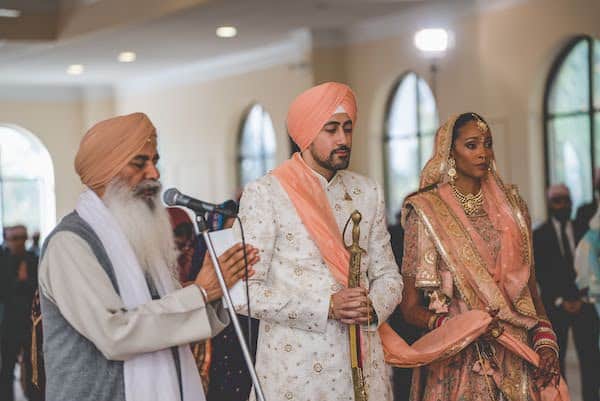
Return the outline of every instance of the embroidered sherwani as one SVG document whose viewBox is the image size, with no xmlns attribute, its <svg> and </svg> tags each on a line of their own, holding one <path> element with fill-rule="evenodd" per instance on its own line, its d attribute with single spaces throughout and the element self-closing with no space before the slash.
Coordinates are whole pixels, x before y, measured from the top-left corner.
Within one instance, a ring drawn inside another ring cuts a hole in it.
<svg viewBox="0 0 600 401">
<path fill-rule="evenodd" d="M 349 355 L 348 327 L 336 320 L 328 320 L 329 296 L 343 288 L 334 279 L 315 244 L 302 222 L 288 196 L 274 176 L 269 174 L 247 186 L 241 199 L 240 214 L 246 234 L 247 241 L 260 249 L 261 261 L 253 267 L 257 272 L 249 281 L 252 316 L 261 319 L 257 349 L 256 369 L 267 400 L 326 401 L 354 401 Z M 391 250 L 385 218 L 385 206 L 381 188 L 372 180 L 348 171 L 340 171 L 328 182 L 318 174 L 341 232 L 352 211 L 358 209 L 362 214 L 360 246 L 368 252 L 362 257 L 361 272 L 361 285 L 367 289 L 380 324 L 386 321 L 401 299 L 403 283 Z M 364 369 L 369 400 L 392 401 L 389 367 L 385 365 L 380 341 L 375 324 L 363 327 L 365 364 Z M 352 242 L 349 231 L 345 237 L 346 243 Z"/>
</svg>

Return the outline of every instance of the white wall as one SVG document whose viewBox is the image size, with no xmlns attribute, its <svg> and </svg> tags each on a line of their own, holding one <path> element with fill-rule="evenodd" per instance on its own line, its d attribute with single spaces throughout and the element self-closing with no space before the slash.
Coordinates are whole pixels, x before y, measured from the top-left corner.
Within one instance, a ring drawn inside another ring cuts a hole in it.
<svg viewBox="0 0 600 401">
<path fill-rule="evenodd" d="M 0 123 L 16 125 L 29 131 L 39 138 L 48 150 L 54 166 L 57 218 L 61 217 L 72 209 L 80 187 L 79 179 L 74 172 L 73 162 L 79 135 L 82 130 L 82 121 L 81 104 L 77 97 L 77 93 L 69 89 L 49 90 L 44 89 L 47 95 L 42 95 L 39 91 L 35 94 L 12 96 L 8 98 L 9 92 L 20 89 L 14 88 L 0 88 Z M 30 92 L 27 88 L 22 91 Z"/>
<path fill-rule="evenodd" d="M 508 6 L 478 10 L 452 15 L 436 15 L 435 24 L 454 31 L 456 46 L 439 63 L 437 87 L 439 113 L 442 122 L 452 114 L 468 111 L 477 111 L 489 120 L 496 133 L 495 145 L 501 171 L 507 181 L 517 184 L 530 206 L 537 221 L 545 216 L 544 196 L 543 135 L 541 121 L 544 84 L 553 60 L 569 38 L 579 34 L 588 34 L 600 39 L 600 3 L 596 0 L 531 0 L 515 2 Z M 340 68 L 342 77 L 356 90 L 360 109 L 352 166 L 357 170 L 383 181 L 382 158 L 382 140 L 385 103 L 395 81 L 404 72 L 411 70 L 430 80 L 429 63 L 418 53 L 412 42 L 414 31 L 431 23 L 431 14 L 416 13 L 403 18 L 393 37 L 344 46 Z M 353 30 L 352 38 L 360 40 L 361 30 Z"/>
<path fill-rule="evenodd" d="M 181 190 L 209 201 L 221 201 L 232 197 L 236 189 L 236 163 L 238 134 L 243 115 L 253 103 L 260 103 L 271 116 L 277 136 L 277 161 L 282 161 L 289 157 L 289 143 L 285 127 L 285 118 L 288 105 L 297 94 L 311 86 L 313 77 L 309 68 L 297 68 L 292 65 L 283 64 L 260 70 L 213 80 L 185 84 L 154 90 L 150 89 L 122 91 L 117 95 L 116 110 L 118 114 L 140 111 L 147 113 L 157 127 L 161 157 L 160 168 L 165 186 L 177 186 Z"/>
<path fill-rule="evenodd" d="M 277 134 L 279 162 L 288 156 L 288 141 L 285 130 L 285 117 L 289 103 L 301 91 L 322 80 L 337 80 L 349 83 L 356 91 L 359 104 L 359 119 L 354 142 L 352 168 L 383 181 L 382 142 L 385 103 L 393 84 L 402 73 L 412 70 L 429 80 L 429 64 L 414 48 L 412 41 L 414 31 L 424 26 L 442 26 L 454 31 L 456 45 L 439 64 L 438 85 L 438 105 L 442 121 L 452 114 L 471 110 L 482 113 L 492 124 L 499 167 L 508 181 L 518 184 L 538 221 L 545 216 L 544 191 L 543 138 L 541 122 L 543 88 L 550 65 L 568 39 L 577 34 L 587 34 L 600 38 L 600 3 L 596 0 L 516 0 L 501 7 L 480 7 L 484 2 L 460 0 L 466 8 L 455 7 L 456 2 L 436 3 L 395 19 L 348 28 L 345 35 L 334 35 L 329 47 L 316 47 L 309 55 L 288 45 L 282 57 L 271 51 L 268 61 L 244 62 L 234 58 L 240 65 L 229 73 L 208 74 L 187 72 L 184 79 L 149 79 L 144 85 L 89 89 L 57 88 L 0 88 L 0 122 L 19 125 L 37 135 L 47 147 L 54 162 L 56 180 L 57 214 L 59 218 L 72 209 L 81 186 L 73 168 L 73 160 L 81 137 L 92 124 L 111 115 L 140 111 L 147 112 L 158 128 L 164 182 L 204 199 L 216 201 L 231 197 L 236 185 L 236 155 L 239 126 L 244 112 L 254 102 L 260 102 L 271 115 Z M 340 37 L 350 40 L 351 44 L 339 44 Z"/>
</svg>

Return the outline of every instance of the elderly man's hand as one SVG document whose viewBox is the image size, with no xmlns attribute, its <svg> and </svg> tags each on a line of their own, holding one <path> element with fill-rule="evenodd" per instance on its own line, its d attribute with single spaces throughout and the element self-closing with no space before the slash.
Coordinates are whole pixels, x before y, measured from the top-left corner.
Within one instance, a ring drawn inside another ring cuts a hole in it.
<svg viewBox="0 0 600 401">
<path fill-rule="evenodd" d="M 245 271 L 244 248 L 240 242 L 227 250 L 218 258 L 220 263 L 226 284 L 230 288 L 237 282 L 245 276 Z M 208 252 L 207 253 L 199 273 L 196 278 L 195 284 L 203 288 L 207 294 L 207 301 L 211 302 L 221 297 L 222 293 L 212 261 Z M 250 268 L 259 261 L 258 249 L 250 245 L 246 245 L 246 249 L 249 272 L 249 276 L 252 276 L 255 272 Z"/>
</svg>

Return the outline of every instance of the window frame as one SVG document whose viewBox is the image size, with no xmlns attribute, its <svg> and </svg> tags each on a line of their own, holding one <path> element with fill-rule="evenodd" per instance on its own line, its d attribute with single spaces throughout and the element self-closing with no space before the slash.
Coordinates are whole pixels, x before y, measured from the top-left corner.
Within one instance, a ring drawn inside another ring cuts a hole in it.
<svg viewBox="0 0 600 401">
<path fill-rule="evenodd" d="M 416 103 L 415 108 L 416 128 L 414 136 L 401 137 L 404 138 L 417 138 L 417 155 L 416 159 L 417 165 L 417 171 L 421 171 L 423 162 L 423 154 L 422 150 L 424 134 L 426 134 L 421 125 L 421 93 L 419 89 L 419 80 L 425 82 L 432 95 L 435 108 L 435 112 L 439 125 L 439 111 L 436 97 L 429 82 L 419 74 L 411 69 L 401 74 L 395 81 L 387 97 L 384 112 L 384 119 L 382 140 L 383 154 L 384 187 L 388 216 L 392 216 L 396 214 L 398 210 L 393 210 L 390 200 L 391 198 L 391 176 L 390 159 L 388 156 L 388 148 L 391 141 L 399 139 L 390 135 L 391 127 L 390 128 L 392 107 L 395 99 L 402 84 L 407 77 L 411 75 L 415 75 L 415 99 Z M 402 206 L 394 205 L 393 207 L 397 208 Z M 435 129 L 433 134 L 435 137 Z"/>
<path fill-rule="evenodd" d="M 253 102 L 245 109 L 238 128 L 236 160 L 237 165 L 236 172 L 236 178 L 238 187 L 246 186 L 242 182 L 242 162 L 249 157 L 242 155 L 242 147 L 244 136 L 244 132 L 250 115 L 256 106 L 261 108 L 263 121 L 266 114 L 270 120 L 272 126 L 273 124 L 272 119 L 270 114 L 262 104 L 258 102 Z M 266 153 L 264 137 L 261 134 L 261 142 L 259 158 L 252 160 L 260 160 L 261 164 L 265 173 L 268 171 L 267 166 L 267 161 L 269 158 L 270 154 Z M 275 159 L 277 154 L 277 134 L 273 125 L 273 129 L 275 144 L 275 149 L 272 155 Z"/>
<path fill-rule="evenodd" d="M 46 144 L 36 135 L 24 128 L 15 124 L 0 122 L 0 127 L 10 130 L 23 137 L 28 141 L 39 147 L 42 153 L 42 157 L 46 159 L 47 165 L 46 173 L 43 175 L 37 175 L 33 178 L 29 178 L 18 176 L 4 175 L 0 165 L 0 223 L 4 226 L 6 214 L 5 205 L 5 187 L 6 183 L 25 182 L 36 182 L 39 193 L 40 200 L 39 231 L 43 237 L 48 234 L 56 224 L 56 203 L 57 199 L 55 181 L 55 169 L 54 162 Z M 3 235 L 0 232 L 0 238 L 4 241 Z M 28 230 L 32 230 L 32 227 L 27 227 Z M 21 224 L 25 222 L 15 222 Z"/>
<path fill-rule="evenodd" d="M 587 116 L 589 123 L 590 146 L 591 180 L 592 194 L 595 196 L 593 188 L 594 172 L 596 163 L 596 157 L 595 152 L 597 128 L 595 122 L 595 115 L 600 113 L 600 108 L 594 109 L 594 61 L 595 39 L 588 35 L 579 35 L 572 38 L 562 49 L 553 62 L 546 79 L 544 91 L 543 104 L 544 161 L 545 171 L 545 184 L 548 188 L 551 184 L 551 175 L 552 175 L 550 163 L 551 152 L 550 123 L 558 118 L 581 116 Z M 588 75 L 588 111 L 575 111 L 554 113 L 549 111 L 550 103 L 550 96 L 555 84 L 562 66 L 576 46 L 582 42 L 586 42 L 588 47 L 587 73 Z"/>
</svg>

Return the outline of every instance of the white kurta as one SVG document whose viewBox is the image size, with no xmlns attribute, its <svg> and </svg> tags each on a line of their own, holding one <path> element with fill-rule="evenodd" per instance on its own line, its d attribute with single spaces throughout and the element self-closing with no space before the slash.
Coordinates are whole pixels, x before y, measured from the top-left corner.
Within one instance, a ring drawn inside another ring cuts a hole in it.
<svg viewBox="0 0 600 401">
<path fill-rule="evenodd" d="M 310 237 L 288 196 L 274 176 L 269 174 L 245 187 L 240 206 L 240 213 L 247 241 L 260 249 L 261 261 L 254 267 L 256 274 L 249 280 L 252 316 L 261 320 L 258 339 L 256 368 L 267 400 L 326 401 L 354 401 L 350 364 L 347 326 L 327 318 L 330 295 L 343 288 L 333 278 L 316 245 Z M 384 199 L 380 187 L 372 180 L 348 171 L 339 171 L 329 183 L 319 175 L 341 231 L 352 211 L 358 209 L 362 214 L 360 246 L 368 251 L 362 258 L 361 285 L 367 289 L 380 323 L 385 322 L 401 299 L 403 283 L 391 249 L 386 225 Z M 384 362 L 382 346 L 374 325 L 362 328 L 367 346 L 363 353 L 368 358 L 364 371 L 367 381 L 369 400 L 376 401 L 392 400 L 390 369 Z M 347 230 L 346 242 L 351 243 L 351 230 Z M 352 200 L 344 199 L 347 192 Z"/>
<path fill-rule="evenodd" d="M 41 292 L 58 307 L 64 318 L 82 335 L 92 342 L 108 360 L 126 360 L 138 354 L 160 350 L 209 338 L 219 333 L 230 322 L 221 302 L 214 304 L 205 304 L 200 291 L 195 285 L 174 291 L 160 299 L 151 301 L 133 310 L 127 310 L 121 298 L 114 289 L 109 278 L 94 255 L 89 245 L 79 236 L 71 232 L 58 232 L 50 241 L 40 264 L 39 275 L 39 283 Z"/>
</svg>

